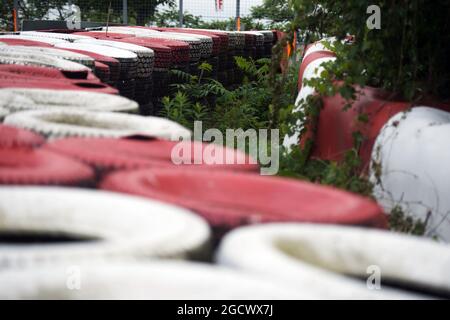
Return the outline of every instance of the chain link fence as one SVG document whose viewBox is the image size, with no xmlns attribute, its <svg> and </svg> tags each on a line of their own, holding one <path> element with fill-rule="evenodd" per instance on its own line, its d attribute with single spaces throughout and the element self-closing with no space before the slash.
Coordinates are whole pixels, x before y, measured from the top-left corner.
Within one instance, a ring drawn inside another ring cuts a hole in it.
<svg viewBox="0 0 450 320">
<path fill-rule="evenodd" d="M 2 0 L 2 5 L 0 11 L 0 30 L 11 31 L 21 29 L 24 21 L 65 21 L 76 18 L 84 22 L 105 24 L 107 22 L 114 24 L 173 26 L 199 27 L 206 26 L 218 28 L 235 29 L 237 25 L 238 17 L 249 17 L 252 7 L 262 4 L 263 0 L 109 0 L 49 0 L 45 1 L 39 0 Z M 244 21 L 240 26 L 243 29 L 250 28 L 249 24 Z"/>
</svg>

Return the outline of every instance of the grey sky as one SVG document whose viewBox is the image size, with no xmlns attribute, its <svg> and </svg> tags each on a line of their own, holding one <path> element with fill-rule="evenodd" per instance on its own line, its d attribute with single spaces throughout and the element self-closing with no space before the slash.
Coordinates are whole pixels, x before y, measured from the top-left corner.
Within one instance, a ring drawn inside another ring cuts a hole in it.
<svg viewBox="0 0 450 320">
<path fill-rule="evenodd" d="M 187 11 L 192 14 L 196 15 L 200 15 L 206 20 L 226 18 L 231 17 L 235 17 L 236 11 L 236 0 L 223 0 L 223 11 L 215 12 L 215 0 L 183 0 L 184 11 Z M 259 5 L 264 1 L 262 0 L 241 0 L 241 16 L 249 15 L 251 6 Z"/>
</svg>

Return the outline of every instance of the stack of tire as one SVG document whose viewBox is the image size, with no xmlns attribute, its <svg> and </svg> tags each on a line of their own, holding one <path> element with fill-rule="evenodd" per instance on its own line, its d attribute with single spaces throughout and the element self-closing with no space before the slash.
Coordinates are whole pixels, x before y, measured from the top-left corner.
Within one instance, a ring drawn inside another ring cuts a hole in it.
<svg viewBox="0 0 450 320">
<path fill-rule="evenodd" d="M 56 47 L 64 49 L 89 51 L 88 52 L 107 56 L 118 61 L 120 66 L 119 69 L 120 72 L 117 81 L 114 86 L 119 89 L 120 94 L 129 98 L 133 98 L 134 96 L 136 71 L 137 65 L 137 55 L 131 51 L 105 46 L 93 40 L 86 40 L 91 43 L 65 43 L 57 44 Z M 115 66 L 115 63 L 108 62 L 111 66 Z"/>
<path fill-rule="evenodd" d="M 242 32 L 246 35 L 253 36 L 253 40 L 249 41 L 249 46 L 250 44 L 252 45 L 251 50 L 251 57 L 257 60 L 258 59 L 263 58 L 265 55 L 265 35 L 257 31 L 244 31 Z"/>
<path fill-rule="evenodd" d="M 90 70 L 95 70 L 94 60 L 90 57 L 81 54 L 53 48 L 29 46 L 16 46 L 13 44 L 1 47 L 0 55 L 0 59 L 5 66 L 2 67 L 2 77 L 3 81 L 0 82 L 0 87 L 14 87 L 43 88 L 85 90 L 115 94 L 118 92 L 109 86 L 102 83 Z"/>
<path fill-rule="evenodd" d="M 113 88 L 100 82 L 101 81 L 92 74 L 88 75 L 88 77 L 74 78 L 70 75 L 69 76 L 62 71 L 45 67 L 40 67 L 16 65 L 0 65 L 0 88 L 45 88 L 57 90 L 77 90 L 113 94 L 119 93 Z"/>
<path fill-rule="evenodd" d="M 135 89 L 133 97 L 127 95 L 126 89 L 132 86 L 132 80 L 127 87 L 128 82 L 121 82 L 119 90 L 123 89 L 124 94 L 123 95 L 136 101 L 141 105 L 141 114 L 149 115 L 153 109 L 151 100 L 153 89 L 153 74 L 155 59 L 155 55 L 153 50 L 142 46 L 124 42 L 111 40 L 102 40 L 98 41 L 88 40 L 81 40 L 75 43 L 96 43 L 110 47 L 116 48 L 133 52 L 137 55 L 136 75 L 134 81 L 134 89 Z M 129 75 L 133 69 L 129 64 L 129 68 L 121 62 L 121 70 L 127 70 Z"/>
<path fill-rule="evenodd" d="M 272 48 L 274 44 L 274 33 L 271 31 L 266 30 L 262 31 L 257 31 L 262 34 L 263 34 L 264 38 L 264 53 L 263 57 L 266 58 L 270 59 L 272 55 Z"/>
<path fill-rule="evenodd" d="M 208 39 L 201 39 L 192 35 L 183 34 L 174 32 L 160 32 L 153 29 L 142 27 L 112 27 L 111 31 L 133 34 L 138 37 L 143 37 L 153 39 L 162 39 L 187 43 L 189 46 L 189 61 L 187 62 L 177 58 L 177 49 L 174 53 L 174 57 L 173 69 L 188 73 L 195 74 L 198 69 L 198 64 L 201 57 L 207 55 L 208 47 Z M 174 84 L 184 82 L 184 79 L 172 73 L 169 82 L 170 84 Z"/>
<path fill-rule="evenodd" d="M 450 117 L 450 105 L 423 98 L 414 104 L 401 100 L 396 100 L 394 95 L 381 89 L 366 86 L 354 88 L 356 92 L 352 107 L 344 112 L 342 110 L 347 102 L 339 94 L 323 98 L 321 111 L 316 121 L 308 125 L 306 133 L 299 142 L 298 134 L 285 139 L 285 147 L 305 145 L 309 138 L 314 142 L 310 155 L 317 159 L 340 162 L 344 160 L 345 153 L 354 147 L 353 132 L 360 132 L 364 138 L 358 150 L 358 154 L 361 159 L 360 172 L 370 175 L 370 180 L 374 187 L 373 195 L 386 212 L 401 211 L 409 219 L 422 226 L 426 236 L 433 237 L 446 242 L 450 241 L 450 223 L 448 217 L 450 203 L 445 195 L 449 187 L 450 171 L 443 165 L 449 157 L 445 137 L 445 133 Z M 334 40 L 328 39 L 308 46 L 299 71 L 299 92 L 297 104 L 314 93 L 314 89 L 304 84 L 305 80 L 319 75 L 323 70 L 322 63 L 335 60 L 335 55 L 321 42 Z M 361 114 L 365 115 L 367 121 L 358 121 Z"/>
<path fill-rule="evenodd" d="M 207 30 L 199 29 L 193 29 L 185 28 L 181 29 L 177 28 L 159 28 L 158 30 L 162 31 L 167 30 L 173 31 L 181 33 L 185 33 L 197 35 L 210 37 L 212 42 L 211 55 L 203 60 L 212 66 L 212 71 L 208 76 L 212 78 L 217 80 L 218 74 L 218 69 L 219 65 L 218 64 L 220 49 L 220 41 L 221 41 L 219 36 L 213 32 Z"/>
</svg>

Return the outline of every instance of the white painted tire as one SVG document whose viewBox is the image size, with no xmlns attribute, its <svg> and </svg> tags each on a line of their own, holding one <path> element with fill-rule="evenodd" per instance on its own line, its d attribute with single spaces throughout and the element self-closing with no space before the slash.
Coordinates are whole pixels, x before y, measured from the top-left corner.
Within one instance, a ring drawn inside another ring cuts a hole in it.
<svg viewBox="0 0 450 320">
<path fill-rule="evenodd" d="M 154 68 L 154 50 L 141 46 L 129 43 L 117 41 L 108 40 L 86 39 L 75 42 L 78 43 L 97 44 L 122 50 L 126 50 L 135 53 L 137 56 L 138 61 L 137 68 L 138 78 L 145 78 L 151 76 Z"/>
<path fill-rule="evenodd" d="M 201 56 L 202 46 L 202 42 L 199 38 L 189 35 L 189 36 L 183 33 L 161 32 L 155 30 L 151 30 L 138 28 L 133 28 L 133 30 L 128 30 L 120 29 L 114 30 L 118 33 L 133 34 L 139 37 L 143 37 L 161 39 L 165 39 L 182 41 L 188 43 L 190 48 L 189 53 L 191 62 L 195 62 L 199 60 Z M 212 46 L 211 49 L 212 52 Z"/>
<path fill-rule="evenodd" d="M 8 88 L 6 89 L 0 89 L 0 107 L 11 113 L 30 110 L 39 110 L 55 108 L 64 108 L 73 107 L 82 110 L 89 110 L 111 112 L 138 113 L 139 109 L 138 103 L 123 97 L 114 95 L 76 90 L 63 90 L 37 89 L 15 88 Z"/>
<path fill-rule="evenodd" d="M 19 34 L 25 36 L 37 38 L 46 38 L 60 40 L 68 41 L 72 42 L 78 40 L 85 39 L 89 39 L 90 37 L 89 36 L 72 34 L 66 33 L 41 32 L 39 32 L 41 31 L 24 31 Z"/>
<path fill-rule="evenodd" d="M 57 48 L 65 49 L 63 48 L 70 49 L 81 50 L 90 52 L 102 55 L 113 58 L 120 59 L 137 59 L 137 55 L 129 50 L 126 50 L 110 47 L 96 43 L 97 39 L 93 39 L 89 43 L 85 42 L 67 43 L 69 42 L 59 43 L 54 46 Z"/>
<path fill-rule="evenodd" d="M 40 66 L 54 68 L 60 70 L 78 72 L 85 72 L 91 70 L 85 66 L 78 63 L 66 60 L 35 52 L 12 52 L 9 50 L 2 50 L 6 47 L 1 45 L 0 50 L 0 64 L 12 64 L 25 65 Z"/>
<path fill-rule="evenodd" d="M 325 70 L 321 65 L 326 62 L 333 61 L 337 58 L 334 57 L 324 57 L 313 60 L 309 63 L 305 69 L 302 79 L 302 86 L 297 96 L 295 103 L 295 107 L 294 112 L 302 111 L 302 107 L 301 103 L 307 101 L 308 97 L 314 94 L 315 92 L 314 88 L 308 85 L 305 85 L 305 81 L 321 76 L 319 75 Z M 300 132 L 303 128 L 303 124 L 299 120 L 296 124 L 296 129 L 294 133 L 290 136 L 286 135 L 283 141 L 283 145 L 289 152 L 291 149 L 299 145 Z M 336 39 L 330 38 L 315 43 L 306 51 L 304 55 L 303 60 L 309 55 L 315 52 L 320 51 L 325 51 L 332 52 L 326 48 L 322 42 L 325 41 L 332 41 Z"/>
<path fill-rule="evenodd" d="M 307 298 L 308 296 L 284 287 L 250 275 L 240 273 L 226 268 L 196 263 L 156 261 L 151 263 L 137 263 L 129 262 L 102 264 L 97 263 L 70 265 L 56 265 L 52 267 L 1 271 L 0 276 L 0 299 L 85 299 L 90 300 L 107 299 L 120 300 L 124 299 L 167 300 L 249 300 L 262 299 L 266 300 Z M 217 313 L 212 310 L 211 314 Z"/>
<path fill-rule="evenodd" d="M 37 41 L 45 43 L 52 45 L 55 45 L 59 43 L 69 43 L 71 42 L 62 39 L 50 38 L 41 37 L 37 38 L 32 36 L 22 35 L 9 34 L 5 35 L 0 35 L 0 42 L 2 38 L 7 39 L 13 39 L 24 40 Z"/>
<path fill-rule="evenodd" d="M 321 297 L 327 299 L 399 299 L 424 297 L 414 292 L 394 289 L 383 282 L 388 279 L 416 285 L 434 292 L 443 291 L 450 295 L 450 247 L 422 238 L 403 235 L 374 229 L 306 224 L 269 224 L 265 225 L 241 228 L 232 232 L 222 241 L 217 258 L 220 264 L 263 275 L 300 288 L 307 288 Z M 370 290 L 366 284 L 366 280 L 358 280 L 345 276 L 345 274 L 366 279 L 369 277 L 368 271 L 373 272 L 370 268 L 379 268 L 381 275 L 381 290 Z"/>
<path fill-rule="evenodd" d="M 7 46 L 0 49 L 2 53 L 5 52 L 9 52 L 14 54 L 18 53 L 22 53 L 26 54 L 31 53 L 35 53 L 43 55 L 62 59 L 74 62 L 84 65 L 90 69 L 94 69 L 94 64 L 95 60 L 85 55 L 69 51 L 53 48 L 49 48 L 26 46 Z"/>
<path fill-rule="evenodd" d="M 3 122 L 4 118 L 10 113 L 8 109 L 6 109 L 1 106 L 0 107 L 0 123 Z"/>
<path fill-rule="evenodd" d="M 450 242 L 450 199 L 449 195 L 450 185 L 450 142 L 448 138 L 450 133 L 450 113 L 427 107 L 417 107 L 409 111 L 400 113 L 391 118 L 381 130 L 374 144 L 370 169 L 370 179 L 374 186 L 374 196 L 387 213 L 396 206 L 401 207 L 405 213 L 415 219 L 426 223 L 425 236 L 434 237 L 446 242 Z"/>
<path fill-rule="evenodd" d="M 96 190 L 94 191 L 71 188 L 39 187 L 0 187 L 0 218 L 2 222 L 0 229 L 2 234 L 11 234 L 17 237 L 32 236 L 51 237 L 65 236 L 73 239 L 87 239 L 87 241 L 64 242 L 14 245 L 2 243 L 0 247 L 0 269 L 31 267 L 38 265 L 51 265 L 56 262 L 68 263 L 72 261 L 103 261 L 109 259 L 119 260 L 128 258 L 137 259 L 157 257 L 164 258 L 185 258 L 203 254 L 210 237 L 209 227 L 204 220 L 187 210 L 155 201 Z"/>
<path fill-rule="evenodd" d="M 51 139 L 77 136 L 82 137 L 104 137 L 117 138 L 136 135 L 140 135 L 176 141 L 180 138 L 187 139 L 191 138 L 191 131 L 168 119 L 156 117 L 145 117 L 137 115 L 133 115 L 108 112 L 82 111 L 70 108 L 72 109 L 61 109 L 43 110 L 25 111 L 12 114 L 6 117 L 4 122 L 13 126 L 27 129 L 41 134 Z"/>
</svg>

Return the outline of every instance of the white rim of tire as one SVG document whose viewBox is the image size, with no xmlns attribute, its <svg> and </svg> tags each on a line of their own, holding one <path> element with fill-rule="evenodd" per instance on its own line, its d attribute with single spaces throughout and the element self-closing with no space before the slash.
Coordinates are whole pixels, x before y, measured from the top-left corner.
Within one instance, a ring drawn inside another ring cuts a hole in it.
<svg viewBox="0 0 450 320">
<path fill-rule="evenodd" d="M 92 41 L 87 42 L 65 43 L 59 43 L 54 46 L 57 48 L 76 49 L 90 52 L 118 59 L 137 59 L 137 55 L 131 51 L 110 47 L 96 43 L 97 40 L 93 39 Z"/>
<path fill-rule="evenodd" d="M 140 135 L 177 141 L 181 138 L 184 139 L 190 139 L 191 135 L 190 131 L 177 123 L 164 118 L 154 117 L 141 117 L 143 116 L 109 112 L 83 111 L 72 108 L 66 109 L 38 110 L 20 112 L 12 114 L 6 117 L 4 121 L 7 124 L 26 129 L 39 133 L 49 138 L 59 138 L 75 136 L 84 137 L 107 137 L 116 138 L 136 135 Z"/>
<path fill-rule="evenodd" d="M 148 38 L 163 39 L 182 41 L 187 43 L 190 48 L 189 52 L 190 60 L 194 62 L 199 60 L 202 54 L 201 53 L 203 44 L 201 39 L 193 36 L 188 36 L 182 33 L 161 32 L 157 31 L 151 32 L 151 30 L 147 33 L 145 29 L 142 31 L 138 31 L 134 33 L 131 31 L 122 31 L 122 33 L 129 34 L 134 34 L 140 37 Z M 211 47 L 211 53 L 212 51 L 212 45 Z M 120 33 L 120 30 L 117 31 Z"/>
<path fill-rule="evenodd" d="M 0 49 L 1 52 L 5 52 L 18 53 L 18 52 L 27 54 L 28 53 L 35 53 L 53 57 L 62 59 L 82 64 L 91 69 L 95 68 L 94 67 L 94 59 L 85 55 L 69 51 L 53 48 L 34 47 L 28 46 L 7 46 Z"/>
<path fill-rule="evenodd" d="M 247 227 L 231 232 L 222 242 L 217 259 L 222 264 L 266 275 L 297 286 L 305 286 L 320 293 L 323 297 L 332 299 L 339 298 L 384 298 L 389 299 L 422 297 L 415 291 L 403 291 L 383 284 L 380 290 L 370 290 L 364 281 L 360 281 L 344 276 L 344 274 L 367 278 L 369 273 L 380 269 L 382 280 L 393 280 L 430 289 L 431 292 L 442 291 L 450 292 L 450 278 L 447 273 L 450 268 L 450 247 L 426 239 L 398 234 L 390 232 L 352 227 L 344 227 L 308 224 L 270 224 L 262 226 Z"/>
<path fill-rule="evenodd" d="M 147 35 L 143 35 L 142 37 L 148 38 L 163 39 L 179 41 L 186 42 L 189 46 L 189 57 L 191 62 L 195 62 L 199 60 L 201 56 L 201 51 L 202 43 L 200 39 L 185 35 L 181 34 L 171 34 L 168 32 L 157 32 L 159 33 L 154 33 Z"/>
<path fill-rule="evenodd" d="M 9 39 L 28 40 L 32 41 L 36 41 L 46 43 L 52 45 L 54 45 L 60 43 L 66 43 L 64 42 L 71 43 L 67 41 L 62 39 L 39 37 L 40 38 L 30 36 L 22 35 L 16 35 L 10 34 L 12 35 L 0 35 L 0 41 L 2 38 Z"/>
<path fill-rule="evenodd" d="M 2 223 L 0 232 L 17 236 L 63 236 L 87 241 L 64 243 L 64 242 L 32 244 L 0 244 L 0 269 L 17 268 L 38 265 L 50 265 L 56 261 L 66 262 L 75 260 L 88 261 L 128 258 L 138 259 L 155 257 L 174 258 L 187 258 L 192 255 L 201 254 L 209 241 L 210 231 L 207 223 L 199 217 L 187 210 L 155 201 L 96 190 L 94 191 L 71 188 L 39 187 L 0 187 L 0 215 Z"/>
<path fill-rule="evenodd" d="M 71 61 L 66 60 L 35 52 L 11 52 L 8 50 L 3 51 L 3 45 L 0 49 L 0 64 L 13 64 L 26 65 L 43 66 L 48 67 L 55 68 L 59 70 L 79 72 L 82 71 L 89 71 L 89 68 L 81 64 Z"/>
<path fill-rule="evenodd" d="M 128 261 L 124 262 L 76 264 L 77 265 L 59 264 L 54 266 L 14 270 L 5 270 L 0 273 L 0 299 L 108 299 L 183 300 L 249 300 L 262 299 L 266 300 L 289 299 L 300 299 L 311 298 L 304 290 L 291 290 L 285 287 L 254 276 L 218 266 L 180 261 L 168 261 L 138 262 Z"/>
<path fill-rule="evenodd" d="M 44 32 L 32 31 L 24 31 L 19 34 L 23 35 L 36 38 L 46 38 L 62 40 L 69 41 L 74 41 L 82 39 L 86 39 L 90 38 L 89 36 L 61 33 Z"/>
<path fill-rule="evenodd" d="M 85 110 L 89 110 L 113 112 L 138 113 L 139 107 L 137 103 L 124 97 L 114 95 L 76 90 L 61 90 L 17 88 L 8 88 L 4 89 L 0 89 L 0 107 L 9 113 L 30 110 L 38 110 L 54 108 L 62 108 L 75 107 Z"/>
<path fill-rule="evenodd" d="M 93 40 L 89 39 L 87 40 L 81 40 L 76 43 L 93 43 L 102 45 L 122 50 L 126 50 L 135 53 L 137 57 L 138 61 L 138 66 L 137 66 L 140 77 L 148 77 L 152 74 L 154 66 L 154 50 L 141 46 L 133 44 L 118 41 L 104 40 Z"/>
</svg>

